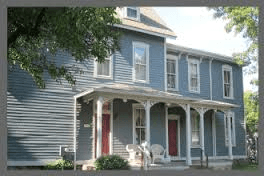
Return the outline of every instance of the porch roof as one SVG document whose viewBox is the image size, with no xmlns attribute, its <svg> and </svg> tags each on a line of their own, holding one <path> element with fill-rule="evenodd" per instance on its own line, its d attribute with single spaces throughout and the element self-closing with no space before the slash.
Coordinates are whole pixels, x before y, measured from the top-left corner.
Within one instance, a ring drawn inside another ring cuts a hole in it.
<svg viewBox="0 0 264 176">
<path fill-rule="evenodd" d="M 135 86 L 133 86 L 125 84 L 114 84 L 110 85 L 105 85 L 100 87 L 94 88 L 89 89 L 78 94 L 74 96 L 76 98 L 83 97 L 88 100 L 89 99 L 93 98 L 96 96 L 102 96 L 109 99 L 115 98 L 126 99 L 133 99 L 139 101 L 144 101 L 149 100 L 153 101 L 158 102 L 181 104 L 191 104 L 191 106 L 202 107 L 222 110 L 240 107 L 239 105 L 219 101 L 209 100 L 198 98 L 188 97 L 173 93 L 166 92 L 151 88 Z"/>
</svg>

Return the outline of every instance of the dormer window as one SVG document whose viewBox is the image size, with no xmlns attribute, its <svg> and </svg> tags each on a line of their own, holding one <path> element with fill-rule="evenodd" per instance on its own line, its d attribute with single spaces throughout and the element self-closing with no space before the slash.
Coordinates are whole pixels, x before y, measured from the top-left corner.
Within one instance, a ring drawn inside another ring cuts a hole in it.
<svg viewBox="0 0 264 176">
<path fill-rule="evenodd" d="M 125 17 L 131 19 L 139 21 L 140 17 L 140 12 L 138 7 L 126 7 L 125 10 Z"/>
</svg>

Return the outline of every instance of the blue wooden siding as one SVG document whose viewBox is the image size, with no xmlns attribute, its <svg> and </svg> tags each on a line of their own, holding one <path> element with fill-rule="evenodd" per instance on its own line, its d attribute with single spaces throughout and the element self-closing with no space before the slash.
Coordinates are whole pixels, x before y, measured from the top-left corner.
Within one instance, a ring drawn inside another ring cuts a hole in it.
<svg viewBox="0 0 264 176">
<path fill-rule="evenodd" d="M 81 63 L 76 63 L 74 59 L 67 53 L 61 52 L 53 59 L 59 64 L 63 64 L 67 66 L 74 65 L 82 70 L 82 74 L 73 73 L 77 80 L 76 86 L 72 89 L 64 79 L 61 85 L 51 79 L 46 75 L 47 80 L 46 89 L 41 90 L 36 87 L 34 82 L 31 77 L 25 72 L 18 69 L 9 72 L 8 81 L 7 115 L 8 131 L 8 159 L 26 161 L 48 159 L 56 159 L 59 153 L 59 145 L 69 145 L 73 146 L 73 96 L 80 92 L 90 88 L 117 83 L 123 83 L 140 86 L 149 87 L 160 90 L 164 90 L 164 39 L 140 33 L 123 30 L 124 34 L 120 41 L 121 50 L 115 53 L 113 59 L 113 79 L 98 79 L 93 76 L 94 66 L 94 61 L 91 59 Z M 243 125 L 244 116 L 243 113 L 243 92 L 242 69 L 234 64 L 230 64 L 233 70 L 234 100 L 223 99 L 222 66 L 224 62 L 213 60 L 212 65 L 212 80 L 213 100 L 223 101 L 240 105 L 242 106 L 234 110 L 235 114 L 236 138 L 236 146 L 233 150 L 233 155 L 245 155 L 245 133 Z M 114 107 L 114 129 L 113 133 L 114 147 L 114 152 L 128 158 L 128 154 L 125 149 L 125 145 L 132 142 L 132 102 L 125 103 L 120 100 L 115 100 Z M 179 62 L 179 90 L 177 93 L 190 97 L 209 99 L 210 94 L 209 73 L 209 60 L 204 58 L 200 66 L 200 94 L 192 93 L 188 92 L 188 65 L 184 54 Z M 149 76 L 150 80 L 149 84 L 138 83 L 132 82 L 132 41 L 143 42 L 149 44 Z M 77 159 L 81 160 L 86 159 L 91 159 L 92 135 L 91 127 L 83 128 L 83 124 L 91 119 L 91 104 L 88 105 L 81 102 L 78 106 L 81 110 L 77 123 L 78 140 L 77 143 Z M 154 106 L 151 111 L 151 140 L 155 143 L 159 143 L 165 147 L 165 127 L 164 108 L 158 109 L 159 104 Z M 224 131 L 223 116 L 219 112 L 216 116 L 216 151 L 218 156 L 227 156 L 228 150 L 224 143 Z M 209 155 L 212 155 L 211 138 L 211 118 L 205 118 L 205 134 L 207 135 L 205 141 L 205 148 Z M 186 152 L 185 121 L 185 113 L 178 111 L 181 115 L 181 154 L 184 158 Z M 194 156 L 199 155 L 195 149 L 191 151 Z"/>
</svg>

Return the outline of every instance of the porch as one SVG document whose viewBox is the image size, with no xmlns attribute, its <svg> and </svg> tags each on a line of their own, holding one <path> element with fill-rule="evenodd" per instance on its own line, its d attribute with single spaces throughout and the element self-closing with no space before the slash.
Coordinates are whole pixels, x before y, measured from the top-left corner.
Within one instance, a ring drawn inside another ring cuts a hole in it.
<svg viewBox="0 0 264 176">
<path fill-rule="evenodd" d="M 213 120 L 213 115 L 216 110 L 221 110 L 229 118 L 228 110 L 232 108 L 238 107 L 237 105 L 213 101 L 184 97 L 180 95 L 172 94 L 148 88 L 141 88 L 133 86 L 123 85 L 117 85 L 107 86 L 88 90 L 79 94 L 74 97 L 75 102 L 74 121 L 74 162 L 79 161 L 76 157 L 77 135 L 76 131 L 77 127 L 76 123 L 77 119 L 77 99 L 81 99 L 89 104 L 92 104 L 93 134 L 92 158 L 93 160 L 104 154 L 117 154 L 127 159 L 128 153 L 125 148 L 127 144 L 139 144 L 146 140 L 150 144 L 161 144 L 167 152 L 165 158 L 171 161 L 184 161 L 184 166 L 192 166 L 192 158 L 195 154 L 194 150 L 202 151 L 205 157 L 205 139 L 204 130 L 205 120 L 207 116 Z M 198 114 L 199 118 L 199 132 L 194 136 L 191 127 L 191 120 L 192 114 Z M 228 151 L 229 160 L 233 158 L 231 140 L 229 140 Z M 170 162 L 170 164 L 164 165 L 155 165 L 158 167 L 176 167 L 175 162 Z M 193 148 L 193 138 L 199 139 L 196 148 Z M 229 137 L 231 139 L 230 124 L 230 120 L 228 120 Z M 174 114 L 169 112 L 178 109 Z M 181 135 L 184 131 L 185 135 Z M 156 168 L 154 164 L 152 168 Z"/>
</svg>

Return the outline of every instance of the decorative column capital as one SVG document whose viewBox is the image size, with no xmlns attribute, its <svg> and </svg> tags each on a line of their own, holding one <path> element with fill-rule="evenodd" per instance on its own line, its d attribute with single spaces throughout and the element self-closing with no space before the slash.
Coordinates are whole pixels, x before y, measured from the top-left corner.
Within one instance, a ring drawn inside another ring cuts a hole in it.
<svg viewBox="0 0 264 176">
<path fill-rule="evenodd" d="M 144 101 L 140 103 L 144 106 L 145 110 L 150 109 L 154 104 L 159 103 L 155 101 L 151 101 L 147 100 L 148 101 Z"/>
<path fill-rule="evenodd" d="M 186 113 L 187 111 L 187 104 L 177 104 L 180 106 L 185 110 Z"/>
</svg>

